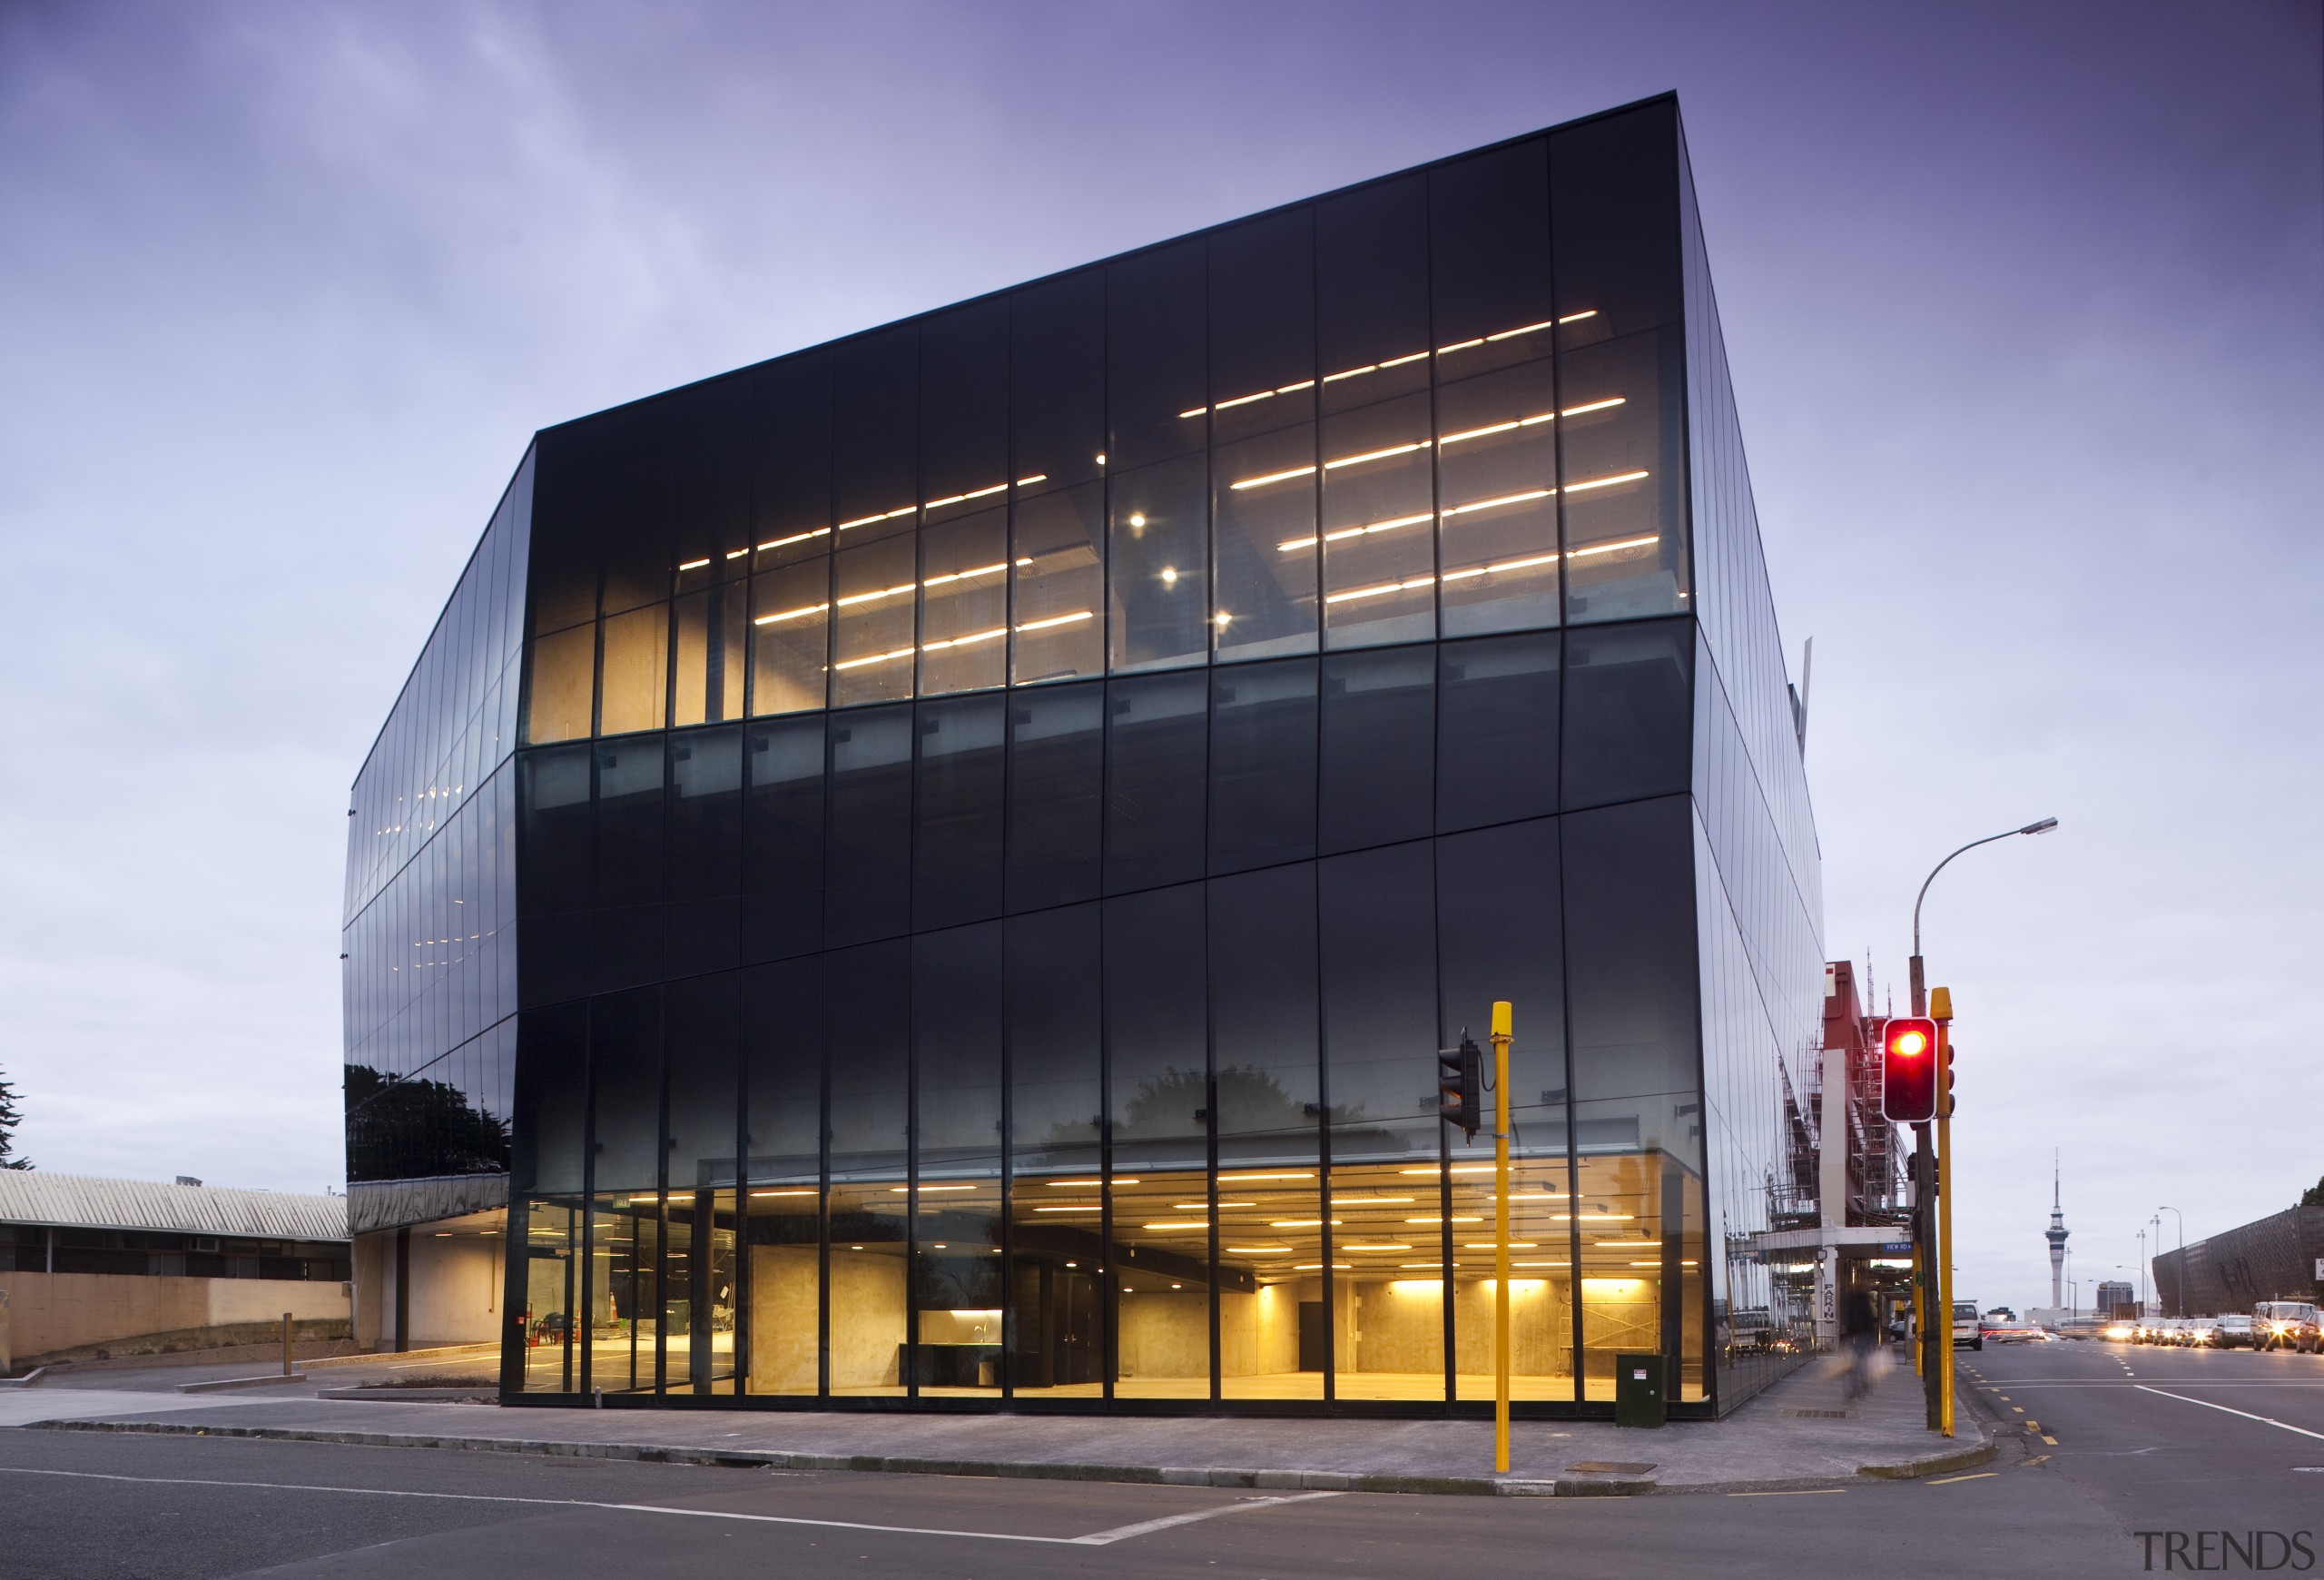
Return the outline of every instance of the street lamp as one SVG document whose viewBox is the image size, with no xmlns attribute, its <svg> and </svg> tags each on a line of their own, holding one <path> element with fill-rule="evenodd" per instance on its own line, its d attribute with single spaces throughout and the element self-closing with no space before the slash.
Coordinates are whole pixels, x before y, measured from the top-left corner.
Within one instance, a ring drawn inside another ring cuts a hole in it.
<svg viewBox="0 0 2324 1580">
<path fill-rule="evenodd" d="M 1937 874 L 1958 855 L 1981 845 L 2014 836 L 2040 834 L 2056 829 L 2059 821 L 2054 817 L 2047 817 L 2024 826 L 1970 842 L 1949 854 L 1934 868 L 1924 882 L 1916 897 L 1914 909 L 1912 953 L 1910 959 L 1910 989 L 1913 1015 L 1926 1014 L 1925 992 L 1921 943 L 1920 912 L 1928 888 Z"/>
<path fill-rule="evenodd" d="M 2159 1214 L 2162 1211 L 2171 1211 L 2177 1219 L 2179 1262 L 2176 1266 L 2174 1310 L 2173 1315 L 2183 1318 L 2188 1315 L 2184 1295 L 2184 1252 L 2183 1213 L 2174 1207 L 2163 1206 L 2157 1209 L 2157 1221 L 2159 1226 Z M 2158 1255 L 2159 1251 L 2159 1231 L 2158 1228 Z"/>
<path fill-rule="evenodd" d="M 2148 1295 L 2148 1278 L 2150 1268 L 2146 1249 L 2148 1239 L 2148 1229 L 2143 1227 L 2136 1233 L 2140 1244 L 2139 1267 L 2141 1277 L 2141 1307 L 2142 1314 L 2146 1313 L 2149 1303 Z M 2156 1228 L 2159 1242 L 2159 1212 L 2148 1221 Z"/>
</svg>

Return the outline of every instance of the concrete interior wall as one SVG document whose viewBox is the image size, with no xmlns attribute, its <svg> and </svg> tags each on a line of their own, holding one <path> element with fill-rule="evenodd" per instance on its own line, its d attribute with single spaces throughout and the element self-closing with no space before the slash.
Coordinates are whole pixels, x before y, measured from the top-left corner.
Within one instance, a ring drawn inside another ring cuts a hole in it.
<svg viewBox="0 0 2324 1580">
<path fill-rule="evenodd" d="M 1118 1300 L 1118 1374 L 1120 1380 L 1206 1378 L 1210 1375 L 1206 1291 L 1198 1287 L 1182 1290 L 1124 1291 Z M 1293 1314 L 1295 1347 L 1296 1316 Z"/>
<path fill-rule="evenodd" d="M 818 1388 L 818 1347 L 819 1255 L 813 1246 L 756 1246 L 750 1249 L 751 1294 L 749 1322 L 749 1387 L 753 1393 L 814 1394 Z"/>
<path fill-rule="evenodd" d="M 401 1229 L 383 1229 L 356 1236 L 352 1261 L 355 1282 L 354 1315 L 359 1345 L 369 1349 L 406 1348 L 489 1342 L 498 1339 L 503 1294 L 506 1210 L 413 1226 L 409 1230 L 409 1296 L 403 1306 L 409 1331 L 399 1336 L 398 1240 Z"/>
<path fill-rule="evenodd" d="M 298 1320 L 346 1319 L 350 1315 L 348 1286 L 336 1281 L 318 1281 L 15 1271 L 0 1273 L 0 1289 L 7 1292 L 13 1354 L 19 1364 L 42 1355 L 148 1335 L 231 1325 L 277 1322 L 286 1311 Z"/>
<path fill-rule="evenodd" d="M 831 1259 L 831 1382 L 833 1391 L 901 1387 L 901 1348 L 906 1336 L 904 1258 L 901 1255 L 833 1249 Z"/>
</svg>

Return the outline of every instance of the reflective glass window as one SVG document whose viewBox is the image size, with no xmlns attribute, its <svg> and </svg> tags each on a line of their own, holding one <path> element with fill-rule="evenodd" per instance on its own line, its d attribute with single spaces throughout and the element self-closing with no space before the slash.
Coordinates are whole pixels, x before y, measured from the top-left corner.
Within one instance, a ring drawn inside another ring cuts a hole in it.
<svg viewBox="0 0 2324 1580">
<path fill-rule="evenodd" d="M 753 496 L 754 572 L 829 552 L 834 518 L 832 509 L 832 356 L 826 351 L 811 351 L 768 367 L 753 383 L 763 439 L 757 449 Z"/>
<path fill-rule="evenodd" d="M 654 981 L 663 967 L 663 900 L 665 882 L 664 742 L 656 736 L 600 744 L 596 749 L 597 908 L 593 920 L 595 979 L 599 991 Z"/>
<path fill-rule="evenodd" d="M 1333 1290 L 1330 1269 L 1346 1270 L 1322 1209 L 1315 873 L 1304 862 L 1213 881 L 1208 885 L 1209 978 L 1213 1012 L 1213 1082 L 1217 1163 L 1216 1209 L 1221 1395 L 1227 1398 L 1322 1398 L 1328 1348 L 1314 1330 Z"/>
<path fill-rule="evenodd" d="M 1110 597 L 1109 667 L 1116 672 L 1201 663 L 1209 649 L 1208 550 L 1206 456 L 1197 454 L 1116 476 L 1109 486 Z"/>
<path fill-rule="evenodd" d="M 1207 240 L 1210 418 L 1213 444 L 1313 419 L 1315 408 L 1315 243 L 1312 209 L 1304 205 L 1214 232 Z"/>
<path fill-rule="evenodd" d="M 1413 174 L 1320 201 L 1315 206 L 1319 395 L 1326 413 L 1428 389 L 1430 366 L 1427 179 Z"/>
<path fill-rule="evenodd" d="M 921 538 L 921 694 L 925 696 L 1000 686 L 1005 682 L 1009 647 L 1008 589 L 1008 511 L 996 509 L 924 528 Z"/>
<path fill-rule="evenodd" d="M 1446 643 L 1437 650 L 1440 673 L 1437 826 L 1443 833 L 1547 815 L 1558 807 L 1560 637 L 1553 632 Z"/>
<path fill-rule="evenodd" d="M 680 596 L 747 576 L 752 565 L 752 467 L 756 440 L 748 374 L 736 380 L 675 391 L 668 397 L 674 440 L 672 564 L 676 568 L 675 590 Z"/>
<path fill-rule="evenodd" d="M 1316 645 L 1318 554 L 1315 518 L 1317 491 L 1315 425 L 1304 423 L 1216 448 L 1212 469 L 1216 607 L 1213 617 L 1215 650 L 1221 660 L 1312 651 Z"/>
<path fill-rule="evenodd" d="M 914 1246 L 912 1374 L 921 1396 L 999 1396 L 1003 1368 L 1001 1196 L 1003 992 L 1001 926 L 990 923 L 918 934 L 912 948 L 917 1160 L 912 1242 Z"/>
<path fill-rule="evenodd" d="M 1438 395 L 1438 471 L 1443 629 L 1446 636 L 1556 625 L 1559 618 L 1555 393 L 1547 361 L 1521 365 L 1440 389 Z"/>
<path fill-rule="evenodd" d="M 1684 442 L 1679 402 L 1681 336 L 1673 330 L 1632 335 L 1571 351 L 1561 358 L 1562 409 L 1561 421 L 1569 618 L 1593 621 L 1683 612 L 1688 608 L 1688 568 L 1681 500 Z"/>
<path fill-rule="evenodd" d="M 1108 894 L 1155 886 L 1200 876 L 1205 869 L 1208 746 L 1208 676 L 1195 673 L 1115 680 L 1108 687 L 1105 883 Z"/>
<path fill-rule="evenodd" d="M 753 715 L 763 716 L 822 707 L 826 699 L 832 619 L 831 559 L 820 556 L 756 576 L 752 582 Z"/>
<path fill-rule="evenodd" d="M 586 737 L 591 733 L 596 664 L 596 627 L 594 621 L 532 641 L 526 716 L 526 738 L 528 743 L 542 744 Z"/>
<path fill-rule="evenodd" d="M 749 804 L 743 829 L 744 958 L 768 961 L 820 949 L 822 941 L 825 730 L 823 718 L 812 717 L 751 726 L 746 736 Z"/>
<path fill-rule="evenodd" d="M 844 1028 L 832 1024 L 833 1054 L 829 1062 L 830 1141 L 829 1373 L 832 1395 L 900 1396 L 906 1391 L 907 1313 L 909 1067 L 911 1016 L 910 949 L 900 940 L 832 953 L 823 958 L 829 1003 L 846 1007 Z"/>
<path fill-rule="evenodd" d="M 586 428 L 566 427 L 545 432 L 538 440 L 538 481 L 530 531 L 526 579 L 531 600 L 531 632 L 545 635 L 595 618 L 598 607 L 600 510 L 606 489 L 603 477 L 609 459 L 594 434 Z"/>
<path fill-rule="evenodd" d="M 823 902 L 828 941 L 832 944 L 904 933 L 910 919 L 913 715 L 906 706 L 833 716 L 831 721 L 831 779 Z"/>
<path fill-rule="evenodd" d="M 1011 1142 L 1010 1374 L 1014 1392 L 1048 1397 L 1095 1397 L 1102 1391 L 1101 1291 L 1103 1200 L 1098 1129 L 1102 1121 L 1099 907 L 1088 904 L 1012 917 L 1005 937 Z"/>
<path fill-rule="evenodd" d="M 821 1387 L 822 1052 L 822 963 L 801 959 L 749 972 L 743 988 L 749 1190 L 747 1195 L 746 1390 L 754 1393 L 812 1396 Z"/>
<path fill-rule="evenodd" d="M 1016 623 L 1011 677 L 1018 685 L 1101 673 L 1105 663 L 1104 486 L 1091 483 L 1019 499 L 1014 509 L 1011 561 Z"/>
<path fill-rule="evenodd" d="M 839 549 L 835 557 L 835 621 L 832 697 L 834 706 L 911 696 L 914 672 L 917 578 L 914 538 L 905 536 Z"/>
<path fill-rule="evenodd" d="M 1006 891 L 1009 910 L 1019 911 L 1093 898 L 1100 892 L 1104 797 L 1104 686 L 1094 682 L 1021 694 L 1010 699 Z"/>
<path fill-rule="evenodd" d="M 1000 695 L 922 703 L 918 713 L 919 752 L 915 806 L 913 923 L 920 930 L 997 915 L 1001 907 L 1003 811 L 1005 782 L 1005 701 Z"/>
<path fill-rule="evenodd" d="M 1676 102 L 1667 100 L 1561 130 L 1551 139 L 1551 179 L 1554 200 L 1557 304 L 1562 343 L 1579 344 L 1680 321 L 1679 175 L 1679 132 Z"/>
<path fill-rule="evenodd" d="M 736 1371 L 735 1321 L 738 1299 L 735 1185 L 739 1176 L 739 1037 L 735 978 L 729 973 L 671 982 L 665 989 L 665 1042 L 668 1083 L 664 1143 L 668 1194 L 668 1277 L 664 1287 L 663 1318 L 667 1333 L 667 1383 L 672 1392 L 732 1393 Z"/>
<path fill-rule="evenodd" d="M 1208 1136 L 1212 1105 L 1208 1076 L 1204 884 L 1190 884 L 1106 901 L 1104 925 L 1105 1013 L 1109 1065 L 1112 1173 L 1108 1177 L 1113 1246 L 1108 1260 L 1114 1292 L 1114 1396 L 1204 1400 L 1212 1394 Z"/>
<path fill-rule="evenodd" d="M 647 402 L 598 418 L 596 440 L 606 456 L 598 506 L 604 565 L 600 611 L 607 617 L 670 597 L 673 588 L 673 528 L 676 506 L 676 436 L 669 409 L 661 402 Z"/>
<path fill-rule="evenodd" d="M 743 713 L 746 652 L 746 587 L 729 583 L 690 594 L 675 602 L 675 702 L 672 723 L 679 726 L 740 718 Z"/>
<path fill-rule="evenodd" d="M 1012 482 L 1021 494 L 1063 488 L 1101 477 L 1107 439 L 1105 427 L 1105 272 L 1093 269 L 1027 287 L 1011 297 L 1010 430 Z"/>
<path fill-rule="evenodd" d="M 1424 836 L 1431 832 L 1435 774 L 1435 648 L 1420 647 L 1326 656 L 1323 660 L 1318 805 L 1320 846 L 1328 853 Z M 1482 761 L 1472 771 L 1491 775 L 1498 767 Z"/>
<path fill-rule="evenodd" d="M 1436 592 L 1433 453 L 1429 400 L 1424 392 L 1366 406 L 1324 420 L 1320 547 L 1323 570 L 1323 613 L 1328 646 L 1340 647 L 1427 639 L 1435 634 Z"/>
<path fill-rule="evenodd" d="M 1313 658 L 1214 670 L 1209 871 L 1222 873 L 1313 856 L 1316 838 L 1317 671 Z"/>
<path fill-rule="evenodd" d="M 1111 433 L 1105 465 L 1115 471 L 1202 449 L 1207 438 L 1202 413 L 1206 407 L 1205 242 L 1198 238 L 1145 252 L 1108 264 L 1108 413 Z"/>
<path fill-rule="evenodd" d="M 1571 631 L 1567 639 L 1563 799 L 1568 806 L 1585 806 L 1686 790 L 1692 738 L 1692 627 L 1684 619 Z"/>
<path fill-rule="evenodd" d="M 657 604 L 609 617 L 604 623 L 599 731 L 608 736 L 665 727 L 667 672 L 668 605 Z"/>
</svg>

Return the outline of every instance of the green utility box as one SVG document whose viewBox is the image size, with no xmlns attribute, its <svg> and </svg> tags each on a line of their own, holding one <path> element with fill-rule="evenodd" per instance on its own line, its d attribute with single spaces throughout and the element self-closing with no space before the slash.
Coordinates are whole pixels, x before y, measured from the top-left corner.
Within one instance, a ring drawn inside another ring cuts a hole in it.
<svg viewBox="0 0 2324 1580">
<path fill-rule="evenodd" d="M 1658 1354 L 1620 1354 L 1616 1357 L 1615 1421 L 1619 1427 L 1660 1427 L 1667 1423 L 1665 1357 Z"/>
</svg>

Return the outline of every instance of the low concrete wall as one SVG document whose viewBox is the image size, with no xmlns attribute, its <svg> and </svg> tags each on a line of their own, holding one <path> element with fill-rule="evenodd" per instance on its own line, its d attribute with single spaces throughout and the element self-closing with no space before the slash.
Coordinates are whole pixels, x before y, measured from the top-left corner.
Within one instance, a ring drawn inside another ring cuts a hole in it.
<svg viewBox="0 0 2324 1580">
<path fill-rule="evenodd" d="M 505 1272 L 500 1238 L 474 1233 L 441 1234 L 424 1224 L 409 1230 L 407 1348 L 496 1341 L 500 1336 L 500 1307 Z M 356 1338 L 366 1350 L 396 1348 L 398 1309 L 396 1229 L 359 1234 L 354 1240 L 351 1269 L 358 1292 L 353 1314 Z"/>
<path fill-rule="evenodd" d="M 0 1274 L 0 1289 L 7 1293 L 13 1352 L 17 1365 L 32 1364 L 43 1356 L 149 1336 L 278 1322 L 285 1311 L 299 1321 L 347 1320 L 350 1313 L 347 1286 L 337 1282 L 13 1271 Z"/>
</svg>

